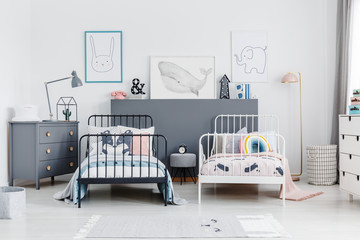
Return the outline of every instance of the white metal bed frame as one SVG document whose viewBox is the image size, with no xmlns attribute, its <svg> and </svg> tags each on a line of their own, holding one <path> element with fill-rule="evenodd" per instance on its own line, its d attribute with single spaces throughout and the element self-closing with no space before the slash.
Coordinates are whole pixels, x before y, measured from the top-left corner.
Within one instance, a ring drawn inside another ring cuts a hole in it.
<svg viewBox="0 0 360 240">
<path fill-rule="evenodd" d="M 208 133 L 201 136 L 199 140 L 199 164 L 198 187 L 198 201 L 201 205 L 201 188 L 203 183 L 218 183 L 241 184 L 282 184 L 282 204 L 285 205 L 285 169 L 286 160 L 282 161 L 283 176 L 233 176 L 217 175 L 213 176 L 201 174 L 201 169 L 204 161 L 214 154 L 217 154 L 218 148 L 214 147 L 210 150 L 211 138 L 215 142 L 219 134 L 225 134 L 233 137 L 232 153 L 234 156 L 234 137 L 238 136 L 242 137 L 247 136 L 252 132 L 257 131 L 257 133 L 250 135 L 263 135 L 267 140 L 269 136 L 277 137 L 276 138 L 277 147 L 273 151 L 281 154 L 281 159 L 285 159 L 285 140 L 279 133 L 279 124 L 278 117 L 274 115 L 218 115 L 215 119 L 214 133 Z M 249 134 L 236 134 L 236 132 L 246 125 Z M 206 155 L 204 152 L 204 142 L 205 143 Z M 274 131 L 276 133 L 269 133 L 270 130 Z M 214 161 L 218 161 L 216 157 Z M 258 148 L 258 155 L 259 153 L 259 146 Z M 242 155 L 244 153 L 238 153 Z"/>
</svg>

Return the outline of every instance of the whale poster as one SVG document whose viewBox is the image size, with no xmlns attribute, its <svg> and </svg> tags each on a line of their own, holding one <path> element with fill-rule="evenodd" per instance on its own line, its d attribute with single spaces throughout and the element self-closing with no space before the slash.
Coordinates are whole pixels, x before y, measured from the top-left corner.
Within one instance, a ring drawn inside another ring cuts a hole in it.
<svg viewBox="0 0 360 240">
<path fill-rule="evenodd" d="M 232 82 L 254 83 L 267 82 L 268 54 L 267 37 L 267 33 L 262 31 L 233 31 L 232 34 Z"/>
<path fill-rule="evenodd" d="M 215 57 L 151 57 L 150 62 L 150 68 L 151 74 L 150 93 L 151 99 L 214 99 L 215 95 L 215 76 L 214 72 L 215 64 Z"/>
</svg>

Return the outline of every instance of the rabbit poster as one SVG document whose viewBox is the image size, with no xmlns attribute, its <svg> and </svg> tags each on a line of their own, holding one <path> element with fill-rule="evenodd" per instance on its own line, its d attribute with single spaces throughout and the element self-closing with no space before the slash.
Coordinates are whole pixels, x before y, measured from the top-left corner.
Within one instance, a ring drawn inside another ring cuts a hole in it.
<svg viewBox="0 0 360 240">
<path fill-rule="evenodd" d="M 117 82 L 122 82 L 122 31 L 85 31 L 85 81 L 94 83 Z"/>
<path fill-rule="evenodd" d="M 267 32 L 247 31 L 232 31 L 232 78 L 233 82 L 245 82 L 249 83 L 264 82 L 268 82 L 267 75 L 268 59 L 267 36 Z"/>
</svg>

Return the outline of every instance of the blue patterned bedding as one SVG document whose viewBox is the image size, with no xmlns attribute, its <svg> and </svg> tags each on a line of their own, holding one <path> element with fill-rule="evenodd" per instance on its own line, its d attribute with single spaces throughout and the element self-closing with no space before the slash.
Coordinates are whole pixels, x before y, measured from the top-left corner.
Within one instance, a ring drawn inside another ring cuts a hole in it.
<svg viewBox="0 0 360 240">
<path fill-rule="evenodd" d="M 185 204 L 186 200 L 179 198 L 174 192 L 170 174 L 165 168 L 163 163 L 152 156 L 149 162 L 148 156 L 142 156 L 141 161 L 139 156 L 132 156 L 128 155 L 124 157 L 124 161 L 122 160 L 123 156 L 119 154 L 115 159 L 122 159 L 114 161 L 113 155 L 107 157 L 107 162 L 106 159 L 106 155 L 101 154 L 97 162 L 96 156 L 90 156 L 90 161 L 86 157 L 82 163 L 81 172 L 82 179 L 90 177 L 95 178 L 114 178 L 114 162 L 115 164 L 115 177 L 121 178 L 124 177 L 159 177 L 164 177 L 167 173 L 167 186 L 168 202 L 175 204 Z M 75 172 L 70 181 L 64 190 L 55 194 L 54 198 L 58 200 L 62 200 L 76 204 L 78 203 L 78 181 L 77 183 L 79 167 Z M 80 189 L 81 199 L 85 197 L 87 190 L 87 184 L 81 184 Z M 158 189 L 163 195 L 165 200 L 165 183 L 158 183 Z M 150 166 L 150 172 L 148 167 L 148 166 Z"/>
</svg>

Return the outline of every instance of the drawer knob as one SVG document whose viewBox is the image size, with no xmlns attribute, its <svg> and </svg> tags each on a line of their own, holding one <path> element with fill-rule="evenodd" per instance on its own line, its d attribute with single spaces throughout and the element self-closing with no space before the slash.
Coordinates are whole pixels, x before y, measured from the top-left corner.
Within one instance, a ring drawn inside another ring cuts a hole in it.
<svg viewBox="0 0 360 240">
<path fill-rule="evenodd" d="M 71 147 L 70 145 L 69 150 L 71 153 L 74 149 L 74 147 L 72 146 Z"/>
<path fill-rule="evenodd" d="M 360 176 L 358 174 L 357 179 L 358 182 L 360 180 Z"/>
<path fill-rule="evenodd" d="M 348 117 L 349 121 L 351 121 L 351 116 Z"/>
<path fill-rule="evenodd" d="M 73 136 L 74 132 L 72 131 L 70 131 L 69 134 L 71 136 Z"/>
<path fill-rule="evenodd" d="M 345 172 L 343 172 L 343 176 L 345 176 Z"/>
<path fill-rule="evenodd" d="M 51 166 L 49 164 L 47 167 L 46 165 L 46 170 L 49 171 L 51 170 Z"/>
<path fill-rule="evenodd" d="M 47 131 L 46 134 L 47 138 L 48 137 L 51 135 L 49 131 Z"/>
<path fill-rule="evenodd" d="M 51 151 L 49 147 L 47 150 L 46 148 L 46 153 L 49 154 L 50 154 Z"/>
<path fill-rule="evenodd" d="M 352 159 L 352 155 L 350 153 L 349 155 L 349 159 L 351 160 Z"/>
<path fill-rule="evenodd" d="M 359 141 L 359 136 L 357 136 L 357 141 Z"/>
<path fill-rule="evenodd" d="M 74 165 L 73 161 L 72 163 L 71 161 L 69 164 L 70 167 L 73 167 Z"/>
<path fill-rule="evenodd" d="M 342 135 L 342 139 L 344 140 L 345 136 L 346 135 Z"/>
</svg>

